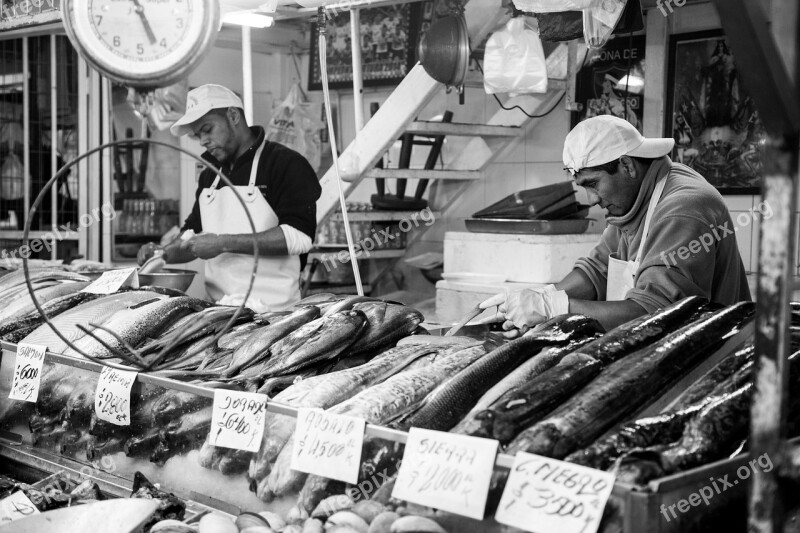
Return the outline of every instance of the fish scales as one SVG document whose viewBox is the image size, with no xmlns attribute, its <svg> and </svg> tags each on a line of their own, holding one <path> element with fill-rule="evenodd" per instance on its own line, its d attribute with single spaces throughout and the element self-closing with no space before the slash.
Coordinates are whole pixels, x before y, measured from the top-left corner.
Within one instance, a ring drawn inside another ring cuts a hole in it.
<svg viewBox="0 0 800 533">
<path fill-rule="evenodd" d="M 519 434 L 508 446 L 508 453 L 526 451 L 559 459 L 593 441 L 611 426 L 623 419 L 665 390 L 672 382 L 725 342 L 724 337 L 737 330 L 754 315 L 754 304 L 743 302 L 726 308 L 706 318 L 694 322 L 669 335 L 656 345 L 643 348 L 606 367 L 597 378 L 560 406 L 546 418 Z"/>
<path fill-rule="evenodd" d="M 293 406 L 328 408 L 360 392 L 370 385 L 406 368 L 410 368 L 425 355 L 438 352 L 435 348 L 413 346 L 390 350 L 362 366 L 300 381 L 284 390 L 275 397 L 273 401 Z M 293 417 L 266 412 L 265 430 L 260 449 L 250 466 L 249 477 L 257 481 L 269 475 L 270 467 L 286 444 L 294 430 L 295 422 Z"/>
<path fill-rule="evenodd" d="M 320 317 L 319 308 L 312 306 L 301 309 L 266 326 L 257 329 L 251 332 L 241 346 L 234 351 L 230 367 L 223 373 L 227 377 L 235 377 L 240 371 L 258 363 L 269 356 L 269 349 L 278 341 L 309 322 Z M 245 379 L 259 376 L 252 373 L 245 373 L 240 377 Z"/>
<path fill-rule="evenodd" d="M 596 320 L 580 315 L 563 315 L 551 321 L 540 330 L 528 334 L 494 350 L 432 393 L 419 410 L 403 422 L 403 427 L 416 427 L 434 429 L 449 430 L 463 418 L 486 391 L 528 359 L 549 346 L 569 344 L 573 340 L 603 332 L 602 328 Z"/>
<path fill-rule="evenodd" d="M 79 291 L 90 284 L 87 282 L 67 282 L 63 283 L 58 283 L 52 286 L 36 290 L 34 294 L 37 301 L 41 306 L 52 300 L 66 296 Z M 32 299 L 30 293 L 25 295 L 0 310 L 0 324 L 12 318 L 28 314 L 34 312 L 38 312 Z"/>
<path fill-rule="evenodd" d="M 176 297 L 163 300 L 158 300 L 120 311 L 107 321 L 103 323 L 103 327 L 115 333 L 130 346 L 137 347 L 145 338 L 156 336 L 173 321 L 197 308 L 198 302 L 195 298 L 187 297 Z M 81 357 L 85 354 L 96 358 L 107 358 L 114 357 L 115 353 L 112 349 L 122 353 L 127 351 L 120 340 L 103 330 L 94 330 L 92 335 L 88 335 L 75 342 L 76 350 L 71 349 L 65 350 L 65 355 L 71 355 L 75 357 Z"/>
<path fill-rule="evenodd" d="M 78 305 L 89 300 L 96 299 L 98 296 L 91 293 L 81 292 L 77 292 L 56 298 L 40 305 L 42 309 L 50 320 L 68 310 L 72 309 Z M 0 335 L 6 335 L 23 328 L 37 327 L 45 322 L 38 310 L 34 310 L 19 317 L 5 321 L 0 326 Z"/>
<path fill-rule="evenodd" d="M 101 324 L 113 317 L 116 312 L 149 300 L 158 299 L 163 299 L 167 297 L 145 291 L 130 291 L 105 296 L 80 304 L 70 310 L 66 311 L 55 317 L 51 321 L 61 334 L 73 343 L 86 335 L 78 327 L 78 325 L 86 326 L 91 323 Z M 52 330 L 48 324 L 44 324 L 25 337 L 22 342 L 47 346 L 50 352 L 62 354 L 68 348 L 67 344 Z"/>
<path fill-rule="evenodd" d="M 475 415 L 489 408 L 503 396 L 512 393 L 542 373 L 556 365 L 568 354 L 576 350 L 585 344 L 592 341 L 595 337 L 587 337 L 583 339 L 579 339 L 564 346 L 557 346 L 546 348 L 526 361 L 507 376 L 501 380 L 484 394 L 480 398 L 474 406 L 465 416 L 450 432 L 464 434 L 473 434 L 477 427 L 482 427 L 482 423 L 476 422 Z"/>
<path fill-rule="evenodd" d="M 441 383 L 457 373 L 481 360 L 486 352 L 482 346 L 475 346 L 441 355 L 434 362 L 427 366 L 398 374 L 381 383 L 368 388 L 352 398 L 332 408 L 330 412 L 363 418 L 369 424 L 384 424 L 412 408 L 420 402 Z M 306 478 L 298 504 L 310 512 L 325 497 L 329 495 L 331 481 L 314 475 L 309 476 L 299 475 Z M 286 483 L 289 487 L 300 485 L 295 479 Z M 295 475 L 300 473 L 289 471 Z M 273 475 L 278 469 L 277 464 Z"/>
<path fill-rule="evenodd" d="M 424 318 L 422 314 L 410 307 L 382 302 L 364 302 L 354 305 L 352 309 L 363 311 L 367 317 L 367 324 L 364 331 L 357 341 L 348 350 L 349 356 L 371 352 L 390 345 L 410 334 L 423 322 Z"/>
</svg>

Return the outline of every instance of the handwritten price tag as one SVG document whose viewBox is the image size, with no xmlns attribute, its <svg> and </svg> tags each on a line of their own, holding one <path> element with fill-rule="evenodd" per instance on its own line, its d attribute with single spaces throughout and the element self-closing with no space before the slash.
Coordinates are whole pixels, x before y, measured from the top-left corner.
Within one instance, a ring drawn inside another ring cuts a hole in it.
<svg viewBox="0 0 800 533">
<path fill-rule="evenodd" d="M 12 387 L 9 395 L 9 399 L 26 401 L 35 403 L 37 401 L 41 376 L 42 367 L 46 350 L 45 346 L 25 344 L 19 344 L 17 350 Z"/>
<path fill-rule="evenodd" d="M 216 389 L 214 395 L 211 428 L 211 444 L 218 446 L 254 452 L 259 450 L 264 430 L 267 399 L 267 395 L 247 392 Z"/>
<path fill-rule="evenodd" d="M 134 288 L 138 288 L 138 277 L 136 274 L 136 267 L 106 271 L 96 280 L 80 291 L 96 294 L 111 294 L 117 291 L 127 283 Z"/>
<path fill-rule="evenodd" d="M 483 519 L 489 486 L 499 441 L 415 428 L 410 428 L 404 455 L 392 495 L 393 497 L 477 519 Z"/>
<path fill-rule="evenodd" d="M 354 484 L 358 481 L 365 424 L 365 420 L 354 417 L 329 413 L 317 409 L 299 408 L 291 464 L 292 469 Z"/>
<path fill-rule="evenodd" d="M 614 485 L 614 475 L 603 471 L 527 453 L 521 451 L 516 456 L 495 517 L 498 522 L 536 533 L 547 533 L 553 531 L 564 533 L 592 533 L 598 530 L 605 506 Z"/>
<path fill-rule="evenodd" d="M 0 524 L 4 524 L 39 513 L 39 511 L 26 495 L 22 491 L 18 491 L 0 501 Z"/>
<path fill-rule="evenodd" d="M 109 367 L 104 367 L 100 375 L 95 395 L 95 411 L 99 419 L 118 425 L 130 425 L 130 392 L 138 372 L 120 370 Z"/>
</svg>

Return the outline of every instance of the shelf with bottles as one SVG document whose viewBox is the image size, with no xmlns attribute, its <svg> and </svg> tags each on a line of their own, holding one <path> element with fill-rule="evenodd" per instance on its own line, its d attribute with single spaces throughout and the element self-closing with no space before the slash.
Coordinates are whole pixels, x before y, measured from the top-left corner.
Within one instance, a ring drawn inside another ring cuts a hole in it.
<svg viewBox="0 0 800 533">
<path fill-rule="evenodd" d="M 118 215 L 115 219 L 115 237 L 118 241 L 122 239 L 127 240 L 157 240 L 171 228 L 179 223 L 179 200 L 171 200 L 157 199 L 146 197 L 132 197 L 119 195 L 116 200 Z"/>
</svg>

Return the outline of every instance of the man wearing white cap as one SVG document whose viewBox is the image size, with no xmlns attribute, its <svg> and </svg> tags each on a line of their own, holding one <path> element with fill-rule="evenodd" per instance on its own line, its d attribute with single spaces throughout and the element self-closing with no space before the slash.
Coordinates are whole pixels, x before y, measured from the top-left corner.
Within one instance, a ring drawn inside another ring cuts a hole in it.
<svg viewBox="0 0 800 533">
<path fill-rule="evenodd" d="M 605 114 L 579 123 L 566 137 L 563 155 L 564 163 L 578 185 L 585 188 L 590 202 L 606 209 L 607 226 L 600 241 L 588 256 L 578 260 L 573 270 L 559 283 L 540 289 L 517 291 L 491 297 L 481 304 L 482 308 L 498 306 L 498 318 L 504 320 L 503 328 L 513 337 L 548 318 L 565 313 L 580 313 L 596 318 L 608 329 L 691 295 L 699 295 L 724 305 L 751 299 L 730 215 L 720 194 L 703 177 L 687 166 L 672 162 L 668 156 L 675 144 L 672 138 L 644 138 L 628 121 Z"/>
<path fill-rule="evenodd" d="M 194 208 L 182 227 L 182 237 L 162 249 L 166 263 L 184 263 L 196 258 L 205 259 L 206 289 L 211 300 L 239 304 L 247 291 L 253 268 L 252 245 L 252 227 L 248 219 L 248 212 L 255 228 L 259 253 L 257 274 L 247 305 L 257 311 L 276 311 L 288 308 L 299 300 L 299 274 L 316 230 L 316 203 L 321 191 L 315 172 L 303 156 L 285 146 L 265 140 L 264 128 L 247 126 L 242 102 L 236 94 L 221 85 L 207 84 L 188 92 L 186 114 L 171 126 L 171 132 L 178 136 L 189 134 L 206 149 L 202 158 L 221 170 L 235 187 L 226 186 L 215 172 L 207 168 L 200 175 Z M 140 264 L 159 248 L 151 243 L 142 247 L 139 254 Z"/>
</svg>

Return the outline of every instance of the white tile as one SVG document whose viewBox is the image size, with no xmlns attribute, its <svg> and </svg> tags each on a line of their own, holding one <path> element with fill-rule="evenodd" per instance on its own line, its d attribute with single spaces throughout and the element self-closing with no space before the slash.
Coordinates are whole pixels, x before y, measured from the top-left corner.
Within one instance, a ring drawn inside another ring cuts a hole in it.
<svg viewBox="0 0 800 533">
<path fill-rule="evenodd" d="M 504 155 L 497 160 L 498 162 L 507 163 L 523 163 L 527 161 L 527 152 L 530 147 L 529 143 L 527 141 L 527 137 L 530 133 L 522 134 L 517 138 L 509 141 L 512 145 Z"/>
<path fill-rule="evenodd" d="M 743 224 L 738 221 L 750 217 L 749 211 L 731 211 L 731 217 L 733 221 L 733 225 L 736 230 L 735 235 L 739 250 L 744 266 L 747 271 L 752 271 L 753 241 L 753 233 L 754 225 L 750 222 Z"/>
<path fill-rule="evenodd" d="M 559 162 L 552 162 L 530 163 L 526 164 L 525 188 L 528 189 L 569 180 L 568 176 L 563 169 L 563 163 Z"/>
<path fill-rule="evenodd" d="M 553 113 L 542 119 L 532 128 L 528 132 L 526 139 L 526 161 L 533 163 L 540 162 L 562 162 L 562 157 L 564 140 L 570 129 L 570 123 L 569 112 L 563 108 L 563 104 L 559 104 Z"/>
<path fill-rule="evenodd" d="M 728 207 L 729 211 L 746 211 L 751 209 L 753 205 L 753 195 L 724 195 L 723 198 L 727 207 Z"/>
<path fill-rule="evenodd" d="M 526 163 L 503 163 L 491 165 L 484 178 L 485 184 L 485 205 L 489 205 L 515 192 L 526 189 Z"/>
<path fill-rule="evenodd" d="M 749 270 L 754 273 L 758 271 L 759 249 L 759 243 L 760 245 L 759 237 L 761 224 L 759 218 L 757 217 L 753 220 L 752 229 L 752 248 Z M 747 263 L 745 263 L 746 267 Z"/>
</svg>

